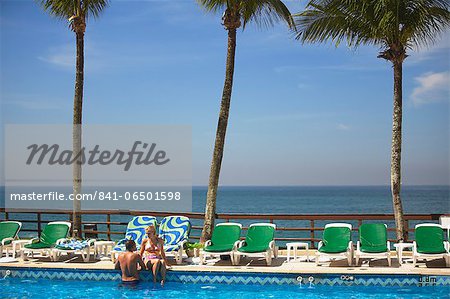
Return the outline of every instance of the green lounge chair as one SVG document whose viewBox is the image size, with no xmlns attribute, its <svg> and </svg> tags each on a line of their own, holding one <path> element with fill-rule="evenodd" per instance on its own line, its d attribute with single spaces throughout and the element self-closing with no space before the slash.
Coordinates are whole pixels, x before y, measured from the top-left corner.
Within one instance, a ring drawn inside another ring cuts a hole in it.
<svg viewBox="0 0 450 299">
<path fill-rule="evenodd" d="M 227 223 L 220 223 L 216 225 L 212 235 L 211 240 L 206 241 L 201 256 L 201 261 L 203 265 L 206 261 L 206 257 L 216 257 L 222 255 L 229 255 L 233 264 L 234 256 L 233 252 L 236 250 L 239 243 L 242 225 L 238 223 L 225 222 Z"/>
<path fill-rule="evenodd" d="M 353 244 L 351 238 L 352 225 L 344 223 L 332 223 L 326 225 L 324 229 L 323 236 L 323 240 L 319 242 L 318 247 L 316 254 L 316 264 L 319 265 L 321 261 L 320 262 L 320 257 L 325 257 L 331 259 L 335 259 L 341 257 L 347 258 L 348 263 L 349 267 L 352 263 L 353 255 Z"/>
<path fill-rule="evenodd" d="M 13 221 L 2 221 L 0 224 L 0 257 L 2 257 L 3 253 L 3 249 L 6 249 L 6 256 L 8 256 L 8 250 L 12 245 L 12 241 L 18 239 L 18 234 L 21 228 L 22 224 L 21 222 Z"/>
<path fill-rule="evenodd" d="M 387 239 L 387 225 L 380 223 L 369 223 L 367 224 L 362 224 L 359 228 L 359 239 L 357 242 L 357 248 L 355 253 L 356 265 L 359 265 L 359 259 L 364 257 L 375 258 L 386 258 L 389 266 L 391 266 L 390 243 Z"/>
<path fill-rule="evenodd" d="M 413 264 L 415 268 L 418 259 L 423 259 L 425 260 L 429 258 L 433 259 L 440 258 L 445 258 L 446 266 L 449 267 L 450 263 L 449 242 L 445 241 L 443 236 L 444 234 L 442 226 L 438 224 L 430 223 L 428 224 L 419 224 L 415 226 L 415 240 L 413 243 Z"/>
<path fill-rule="evenodd" d="M 70 230 L 71 224 L 70 222 L 49 222 L 44 228 L 39 238 L 35 238 L 31 240 L 29 244 L 25 245 L 24 246 L 21 251 L 22 258 L 25 260 L 28 253 L 33 257 L 36 252 L 40 253 L 41 255 L 45 255 L 49 256 L 53 260 L 54 258 L 52 252 L 53 247 L 61 242 L 65 242 Z"/>
<path fill-rule="evenodd" d="M 276 224 L 266 223 L 256 223 L 249 226 L 245 240 L 239 242 L 236 249 L 233 254 L 234 255 L 233 259 L 234 265 L 238 265 L 240 261 L 240 256 L 245 256 L 254 257 L 262 256 L 266 259 L 267 265 L 271 265 L 272 260 L 272 256 L 276 258 L 277 252 L 275 245 L 274 236 L 276 228 Z"/>
</svg>

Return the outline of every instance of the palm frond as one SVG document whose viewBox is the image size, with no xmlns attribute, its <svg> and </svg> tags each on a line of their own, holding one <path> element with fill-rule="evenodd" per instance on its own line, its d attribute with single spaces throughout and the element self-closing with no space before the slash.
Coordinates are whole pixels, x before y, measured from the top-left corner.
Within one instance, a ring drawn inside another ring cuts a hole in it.
<svg viewBox="0 0 450 299">
<path fill-rule="evenodd" d="M 324 1 L 311 1 L 304 12 L 294 15 L 295 23 L 297 30 L 296 38 L 304 42 L 317 42 L 322 43 L 330 41 L 338 46 L 343 40 L 347 40 L 348 44 L 355 47 L 361 44 L 379 43 L 378 39 L 373 40 L 366 37 L 376 30 L 365 19 L 370 19 L 374 18 L 373 12 L 366 10 L 366 4 L 362 1 L 355 1 L 328 0 Z"/>
<path fill-rule="evenodd" d="M 224 12 L 227 10 L 231 10 L 240 16 L 244 29 L 248 23 L 253 22 L 258 26 L 265 27 L 269 27 L 280 21 L 285 21 L 289 27 L 293 28 L 294 22 L 290 12 L 281 0 L 196 0 L 206 11 L 215 13 Z"/>
<path fill-rule="evenodd" d="M 296 38 L 304 42 L 317 42 L 322 43 L 330 41 L 336 45 L 345 40 L 351 46 L 356 47 L 362 44 L 372 44 L 387 48 L 395 44 L 406 48 L 415 45 L 431 44 L 450 24 L 449 1 L 445 0 L 311 0 L 307 5 L 306 10 L 294 15 L 297 31 Z"/>
<path fill-rule="evenodd" d="M 421 1 L 407 1 L 407 5 L 402 13 L 403 14 L 402 19 L 405 20 L 401 33 L 402 40 L 406 42 L 409 47 L 413 47 L 428 46 L 434 43 L 446 29 L 450 27 L 450 2 L 447 0 L 425 0 Z"/>
<path fill-rule="evenodd" d="M 197 1 L 201 7 L 203 7 L 206 11 L 215 13 L 220 12 L 222 12 L 226 10 L 229 4 L 229 1 L 225 0 L 197 0 Z"/>
<path fill-rule="evenodd" d="M 92 17 L 94 18 L 98 18 L 103 10 L 109 5 L 109 0 L 83 0 L 83 6 L 82 4 L 83 12 L 86 18 Z"/>
<path fill-rule="evenodd" d="M 74 16 L 79 16 L 85 18 L 93 17 L 95 18 L 99 16 L 103 9 L 107 7 L 109 3 L 109 0 L 43 0 L 36 0 L 37 3 L 47 12 L 51 15 L 58 18 L 63 20 L 67 20 Z"/>
<path fill-rule="evenodd" d="M 37 3 L 47 12 L 51 15 L 55 17 L 63 20 L 67 20 L 75 14 L 77 10 L 77 2 L 79 1 L 69 0 L 64 1 L 60 0 L 36 0 Z"/>
<path fill-rule="evenodd" d="M 261 27 L 270 27 L 277 23 L 281 21 L 285 21 L 290 28 L 294 28 L 294 23 L 293 19 L 289 10 L 282 1 L 278 0 L 249 0 L 245 1 L 241 1 L 241 6 L 240 11 L 243 22 L 244 29 L 249 22 L 253 22 Z"/>
</svg>

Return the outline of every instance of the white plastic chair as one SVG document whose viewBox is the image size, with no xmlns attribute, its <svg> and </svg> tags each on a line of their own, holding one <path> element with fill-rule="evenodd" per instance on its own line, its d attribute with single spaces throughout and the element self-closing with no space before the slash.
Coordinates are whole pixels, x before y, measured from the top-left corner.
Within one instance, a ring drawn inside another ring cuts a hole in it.
<svg viewBox="0 0 450 299">
<path fill-rule="evenodd" d="M 440 216 L 440 218 L 439 220 L 441 225 L 443 229 L 447 230 L 447 241 L 450 241 L 450 216 Z"/>
</svg>

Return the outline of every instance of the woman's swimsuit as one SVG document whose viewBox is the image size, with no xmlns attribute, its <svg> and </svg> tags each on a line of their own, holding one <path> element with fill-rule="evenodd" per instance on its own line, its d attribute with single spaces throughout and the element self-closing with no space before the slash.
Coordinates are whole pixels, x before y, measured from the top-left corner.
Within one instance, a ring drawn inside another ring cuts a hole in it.
<svg viewBox="0 0 450 299">
<path fill-rule="evenodd" d="M 146 242 L 144 254 L 144 256 L 143 258 L 145 263 L 153 259 L 160 259 L 161 257 L 160 249 L 159 244 L 157 245 L 152 244 L 151 240 L 149 238 Z"/>
</svg>

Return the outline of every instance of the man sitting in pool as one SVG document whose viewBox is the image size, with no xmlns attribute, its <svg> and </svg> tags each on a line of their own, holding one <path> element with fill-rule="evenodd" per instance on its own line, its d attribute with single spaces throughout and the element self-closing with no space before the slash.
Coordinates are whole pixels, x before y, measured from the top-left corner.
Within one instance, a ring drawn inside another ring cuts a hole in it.
<svg viewBox="0 0 450 299">
<path fill-rule="evenodd" d="M 115 265 L 115 270 L 122 270 L 122 282 L 138 282 L 140 278 L 139 277 L 139 270 L 145 269 L 145 265 L 141 258 L 141 256 L 134 252 L 137 250 L 136 243 L 132 240 L 127 240 L 125 244 L 126 252 L 120 254 Z"/>
<path fill-rule="evenodd" d="M 156 233 L 156 228 L 153 226 L 147 226 L 146 231 L 148 238 L 144 239 L 141 245 L 140 253 L 148 270 L 152 271 L 154 284 L 156 282 L 157 276 L 160 271 L 161 274 L 161 285 L 164 286 L 166 273 L 166 268 L 170 266 L 166 258 L 163 246 L 164 244 L 164 240 L 158 237 Z"/>
</svg>

